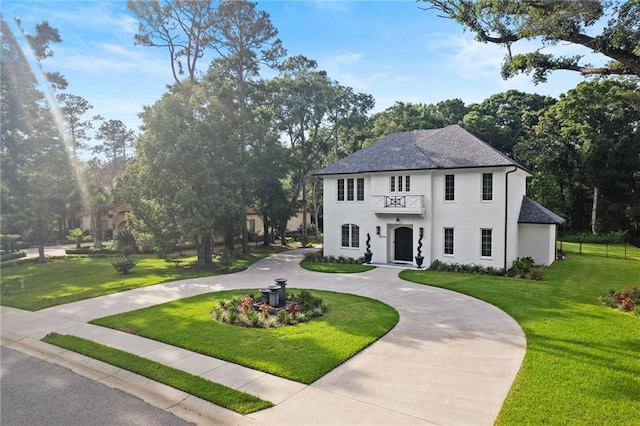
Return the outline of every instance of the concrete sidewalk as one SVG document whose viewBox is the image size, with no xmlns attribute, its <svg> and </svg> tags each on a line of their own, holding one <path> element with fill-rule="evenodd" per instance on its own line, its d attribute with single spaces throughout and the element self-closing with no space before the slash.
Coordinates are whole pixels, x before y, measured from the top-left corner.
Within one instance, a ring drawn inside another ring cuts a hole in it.
<svg viewBox="0 0 640 426">
<path fill-rule="evenodd" d="M 2 307 L 2 344 L 21 350 L 44 353 L 44 357 L 54 360 L 77 356 L 36 341 L 52 331 L 87 338 L 149 358 L 266 399 L 274 403 L 274 407 L 244 417 L 185 394 L 176 394 L 155 384 L 167 398 L 176 400 L 171 412 L 192 410 L 189 420 L 194 421 L 193 412 L 210 414 L 194 420 L 203 424 L 319 424 L 334 425 L 373 424 L 395 424 L 484 425 L 493 424 L 524 356 L 526 344 L 523 332 L 513 319 L 495 307 L 473 298 L 445 290 L 404 282 L 397 277 L 398 269 L 380 268 L 361 274 L 323 274 L 306 271 L 298 266 L 303 251 L 294 251 L 280 254 L 258 262 L 246 271 L 230 275 L 192 279 L 152 286 L 32 312 Z M 276 277 L 286 277 L 292 287 L 321 289 L 356 294 L 382 300 L 400 312 L 400 321 L 392 331 L 372 345 L 311 385 L 305 385 L 140 337 L 87 324 L 92 319 L 207 292 L 240 288 L 257 289 L 271 284 Z M 118 379 L 132 374 L 111 371 L 99 380 L 119 375 Z M 110 367 L 84 360 L 97 369 Z"/>
</svg>

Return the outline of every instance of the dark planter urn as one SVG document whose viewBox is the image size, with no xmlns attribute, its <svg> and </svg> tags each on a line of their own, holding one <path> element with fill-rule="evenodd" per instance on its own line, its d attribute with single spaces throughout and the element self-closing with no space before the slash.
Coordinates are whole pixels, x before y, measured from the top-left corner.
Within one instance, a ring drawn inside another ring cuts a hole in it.
<svg viewBox="0 0 640 426">
<path fill-rule="evenodd" d="M 364 257 L 364 263 L 366 264 L 370 264 L 372 259 L 372 252 L 368 251 L 369 252 L 365 252 Z"/>
<path fill-rule="evenodd" d="M 421 268 L 424 260 L 424 257 L 422 256 L 416 256 L 415 259 L 416 263 L 418 268 Z"/>
</svg>

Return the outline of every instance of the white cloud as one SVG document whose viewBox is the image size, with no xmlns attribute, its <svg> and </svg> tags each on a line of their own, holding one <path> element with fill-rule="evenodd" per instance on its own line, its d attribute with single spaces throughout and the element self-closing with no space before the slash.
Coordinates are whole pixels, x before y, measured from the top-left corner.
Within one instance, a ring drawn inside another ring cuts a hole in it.
<svg viewBox="0 0 640 426">
<path fill-rule="evenodd" d="M 443 70 L 457 75 L 466 80 L 478 80 L 492 77 L 499 75 L 501 63 L 505 53 L 503 49 L 495 45 L 479 43 L 471 36 L 467 34 L 455 36 L 439 33 L 431 34 L 425 47 L 428 52 L 435 56 L 441 56 L 442 60 L 433 62 L 439 62 L 440 66 Z"/>
<path fill-rule="evenodd" d="M 134 48 L 130 49 L 119 45 L 108 43 L 95 43 L 96 48 L 102 51 L 113 54 L 123 57 L 132 58 L 139 58 L 143 56 L 142 52 L 140 48 Z"/>
<path fill-rule="evenodd" d="M 318 60 L 319 68 L 327 71 L 329 77 L 337 81 L 343 85 L 349 86 L 359 91 L 369 92 L 375 83 L 385 79 L 394 78 L 392 74 L 395 70 L 395 67 L 369 60 L 365 54 L 361 53 L 344 50 L 339 50 Z"/>
</svg>

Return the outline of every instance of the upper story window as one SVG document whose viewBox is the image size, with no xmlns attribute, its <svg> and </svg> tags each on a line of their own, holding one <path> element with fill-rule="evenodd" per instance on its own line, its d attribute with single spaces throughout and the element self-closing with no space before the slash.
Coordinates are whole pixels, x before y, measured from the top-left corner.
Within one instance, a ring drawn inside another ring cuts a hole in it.
<svg viewBox="0 0 640 426">
<path fill-rule="evenodd" d="M 337 201 L 364 201 L 364 178 L 349 178 L 347 179 L 341 178 L 337 180 Z"/>
<path fill-rule="evenodd" d="M 445 175 L 445 201 L 453 201 L 455 198 L 455 176 L 453 175 Z"/>
<path fill-rule="evenodd" d="M 411 183 L 410 176 L 390 176 L 390 192 L 410 192 L 411 188 Z"/>
<path fill-rule="evenodd" d="M 356 184 L 357 182 L 356 193 L 356 200 L 359 201 L 364 201 L 364 178 L 358 178 Z"/>
<path fill-rule="evenodd" d="M 493 173 L 482 173 L 482 201 L 493 201 Z"/>
</svg>

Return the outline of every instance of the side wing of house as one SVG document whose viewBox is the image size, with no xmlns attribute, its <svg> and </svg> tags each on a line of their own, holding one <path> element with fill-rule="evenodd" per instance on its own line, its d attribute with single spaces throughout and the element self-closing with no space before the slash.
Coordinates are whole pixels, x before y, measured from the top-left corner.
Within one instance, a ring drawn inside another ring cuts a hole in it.
<svg viewBox="0 0 640 426">
<path fill-rule="evenodd" d="M 564 223 L 564 219 L 529 198 L 525 196 L 522 199 L 518 222 L 519 238 L 518 251 L 519 257 L 532 257 L 536 264 L 548 266 L 556 259 L 556 246 L 557 226 Z"/>
</svg>

